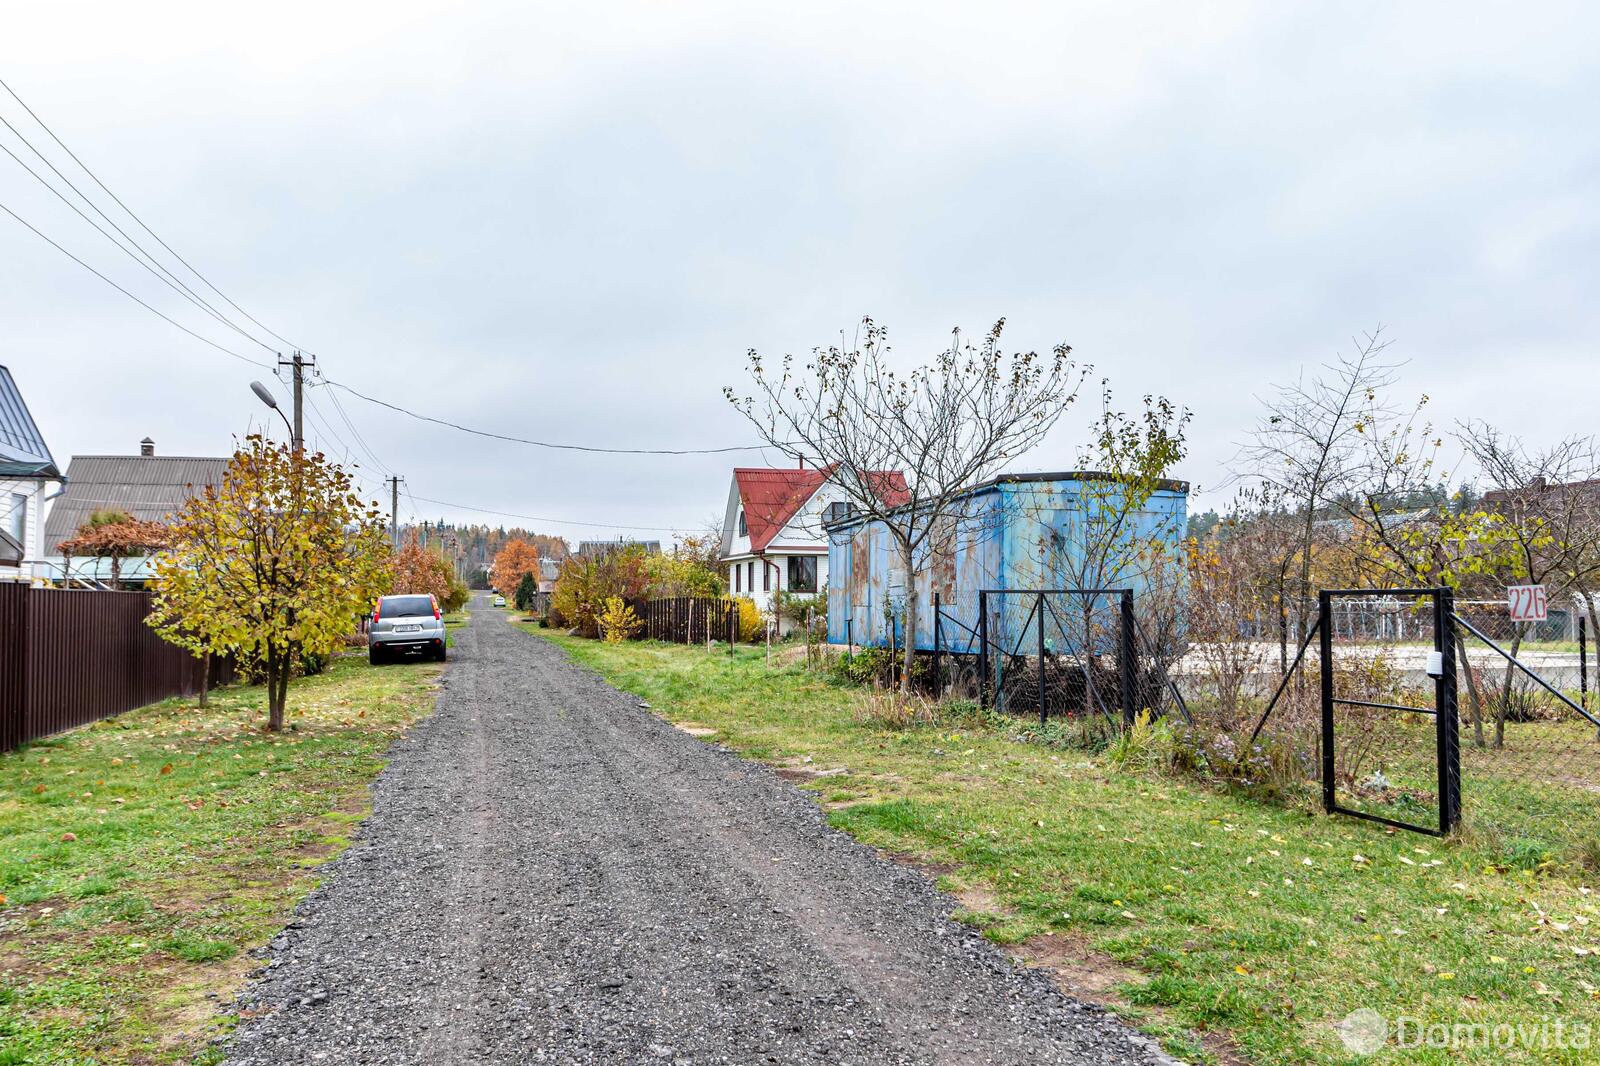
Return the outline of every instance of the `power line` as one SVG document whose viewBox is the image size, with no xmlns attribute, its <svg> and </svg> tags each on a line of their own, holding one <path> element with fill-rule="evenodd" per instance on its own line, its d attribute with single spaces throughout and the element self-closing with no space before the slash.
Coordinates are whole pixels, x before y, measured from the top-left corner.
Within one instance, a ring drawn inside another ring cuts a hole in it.
<svg viewBox="0 0 1600 1066">
<path fill-rule="evenodd" d="M 88 271 L 147 310 L 194 338 L 234 358 L 261 368 L 273 369 L 272 365 L 241 354 L 211 340 L 181 324 L 120 285 L 68 250 L 35 227 L 1 202 L 0 209 L 45 241 Z"/>
<path fill-rule="evenodd" d="M 0 143 L 0 149 L 82 219 L 158 280 L 225 326 L 268 351 L 272 348 L 221 314 L 161 263 L 111 219 L 4 117 L 0 115 L 0 123 L 9 129 L 89 207 L 117 232 L 132 248 L 123 244 L 87 215 L 64 194 L 5 145 Z M 142 260 L 133 248 L 143 255 Z"/>
<path fill-rule="evenodd" d="M 701 454 L 717 454 L 763 450 L 761 445 L 674 449 L 617 448 L 559 443 L 524 438 L 476 428 L 417 412 L 363 393 L 344 383 L 325 377 L 326 384 L 336 387 L 368 402 L 417 419 L 487 438 L 557 450 L 612 454 L 686 455 Z"/>
<path fill-rule="evenodd" d="M 688 527 L 658 527 L 634 525 L 627 525 L 559 519 L 508 512 L 472 506 L 424 497 L 412 497 L 414 503 L 418 500 L 456 509 L 530 521 L 600 528 L 674 533 Z"/>
<path fill-rule="evenodd" d="M 173 249 L 116 195 L 56 134 L 20 97 L 4 80 L 0 78 L 0 85 L 77 165 L 131 218 L 159 244 L 211 290 L 251 322 L 278 340 L 293 348 L 301 348 L 264 325 L 238 305 Z"/>
<path fill-rule="evenodd" d="M 389 473 L 393 472 L 379 459 L 374 449 L 369 446 L 338 398 L 337 392 L 330 390 L 326 393 L 335 410 L 354 437 L 359 446 L 378 468 Z M 322 376 L 319 370 L 318 377 Z"/>
<path fill-rule="evenodd" d="M 146 258 L 142 259 L 95 222 L 10 149 L 0 145 L 13 159 L 87 222 L 142 267 L 221 323 L 269 352 L 274 349 L 216 310 L 130 236 L 2 115 L 2 123 L 62 180 L 78 197 Z M 723 454 L 764 450 L 762 445 L 672 449 L 652 448 L 618 448 L 542 441 L 480 429 L 422 413 L 363 393 L 341 382 L 325 377 L 324 383 L 340 388 L 359 398 L 407 416 L 477 436 L 555 450 L 608 454 L 653 455 Z M 287 344 L 293 344 L 252 316 L 191 265 L 131 210 L 56 134 L 2 78 L 2 87 L 76 164 L 140 227 L 216 294 L 256 326 Z M 138 297 L 66 249 L 1 203 L 0 208 L 47 242 L 129 298 L 191 336 L 228 355 L 256 366 L 268 366 L 199 335 Z M 366 442 L 332 392 L 336 409 L 362 450 L 381 468 L 388 469 Z M 337 439 L 328 420 L 323 419 L 325 429 Z"/>
</svg>

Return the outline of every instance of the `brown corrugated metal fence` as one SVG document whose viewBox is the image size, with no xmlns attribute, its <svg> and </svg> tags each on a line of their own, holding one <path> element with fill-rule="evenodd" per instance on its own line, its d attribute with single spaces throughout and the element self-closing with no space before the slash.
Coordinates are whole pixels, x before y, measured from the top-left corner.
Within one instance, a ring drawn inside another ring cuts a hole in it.
<svg viewBox="0 0 1600 1066">
<path fill-rule="evenodd" d="M 9 750 L 25 742 L 108 717 L 172 696 L 198 693 L 202 679 L 203 661 L 162 639 L 144 623 L 154 598 L 150 593 L 38 589 L 19 584 L 0 584 L 0 750 Z M 232 679 L 231 663 L 214 661 L 213 684 Z"/>
</svg>

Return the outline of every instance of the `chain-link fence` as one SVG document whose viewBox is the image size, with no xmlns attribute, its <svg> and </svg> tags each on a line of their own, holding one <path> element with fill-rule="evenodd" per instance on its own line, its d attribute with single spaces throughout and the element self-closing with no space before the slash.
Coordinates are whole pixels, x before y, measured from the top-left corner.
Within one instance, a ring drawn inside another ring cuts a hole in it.
<svg viewBox="0 0 1600 1066">
<path fill-rule="evenodd" d="M 1503 838 L 1504 850 L 1531 864 L 1564 855 L 1600 859 L 1600 714 L 1589 691 L 1589 647 L 1571 620 L 1515 621 L 1504 602 L 1457 604 L 1459 739 L 1463 825 L 1471 832 Z"/>
</svg>

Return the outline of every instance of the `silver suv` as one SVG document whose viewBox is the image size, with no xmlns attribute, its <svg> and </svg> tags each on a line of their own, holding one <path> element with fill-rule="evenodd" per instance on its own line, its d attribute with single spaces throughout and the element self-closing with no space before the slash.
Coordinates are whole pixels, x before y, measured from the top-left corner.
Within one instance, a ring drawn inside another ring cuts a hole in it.
<svg viewBox="0 0 1600 1066">
<path fill-rule="evenodd" d="M 393 654 L 404 654 L 415 651 L 439 661 L 446 661 L 446 632 L 439 607 L 431 594 L 383 595 L 374 609 L 369 630 L 369 660 L 374 666 L 384 662 Z"/>
</svg>

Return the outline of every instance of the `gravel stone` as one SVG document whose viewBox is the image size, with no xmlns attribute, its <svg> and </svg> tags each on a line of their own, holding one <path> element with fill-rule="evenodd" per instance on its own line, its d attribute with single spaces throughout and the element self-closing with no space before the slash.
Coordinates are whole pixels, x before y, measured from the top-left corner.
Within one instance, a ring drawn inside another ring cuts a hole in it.
<svg viewBox="0 0 1600 1066">
<path fill-rule="evenodd" d="M 328 868 L 235 1006 L 243 1015 L 226 1048 L 233 1066 L 295 1064 L 617 1063 L 974 1064 L 1171 1064 L 1155 1044 L 1100 1009 L 1062 995 L 1043 973 L 1014 965 L 975 931 L 948 920 L 955 903 L 924 878 L 829 828 L 814 800 L 767 769 L 671 728 L 545 641 L 513 629 L 480 597 L 470 625 L 460 630 L 436 711 L 395 744 L 374 788 L 374 810 L 351 847 Z"/>
</svg>

